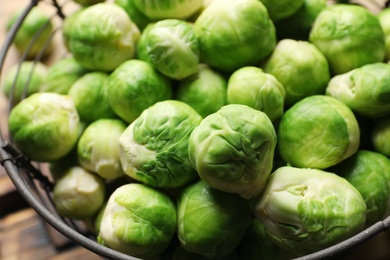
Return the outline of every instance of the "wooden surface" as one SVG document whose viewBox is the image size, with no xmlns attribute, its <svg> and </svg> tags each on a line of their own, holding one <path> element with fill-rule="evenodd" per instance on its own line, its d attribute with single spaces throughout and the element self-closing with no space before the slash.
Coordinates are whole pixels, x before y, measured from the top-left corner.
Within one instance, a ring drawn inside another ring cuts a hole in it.
<svg viewBox="0 0 390 260">
<path fill-rule="evenodd" d="M 39 215 L 24 202 L 1 166 L 0 167 L 0 260 L 32 260 L 51 259 L 55 260 L 76 259 L 80 260 L 87 259 L 103 259 L 96 255 L 88 250 L 76 245 L 60 234 L 43 221 Z M 348 260 L 362 259 L 379 260 L 390 259 L 390 233 L 386 232 L 381 234 L 370 240 L 364 243 L 341 259 Z M 0 0 L 0 46 L 3 45 L 5 34 L 5 23 L 11 14 L 15 11 L 27 5 L 30 0 Z M 0 92 L 0 129 L 2 133 L 6 133 L 6 127 L 7 101 Z M 8 53 L 4 67 L 2 71 L 2 75 L 6 74 L 10 67 L 18 62 L 19 57 L 15 49 L 12 47 Z M 48 65 L 60 55 L 62 51 L 61 45 L 52 57 L 53 58 L 46 61 Z M 49 9 L 48 0 L 45 0 L 46 4 L 42 4 L 42 8 Z M 69 9 L 78 7 L 69 6 Z"/>
<path fill-rule="evenodd" d="M 47 233 L 47 225 L 31 208 L 27 208 L 2 218 L 0 222 L 0 259 L 5 260 L 31 260 L 50 259 L 55 260 L 76 259 L 81 260 L 86 259 L 102 259 L 102 258 L 81 247 L 72 244 L 68 244 L 68 247 L 60 248 L 56 248 Z"/>
</svg>

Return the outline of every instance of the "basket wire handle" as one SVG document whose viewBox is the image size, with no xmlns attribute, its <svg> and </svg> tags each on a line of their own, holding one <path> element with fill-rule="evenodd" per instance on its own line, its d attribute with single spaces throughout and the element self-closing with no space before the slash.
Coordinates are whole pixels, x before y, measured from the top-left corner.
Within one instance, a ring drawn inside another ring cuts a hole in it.
<svg viewBox="0 0 390 260">
<path fill-rule="evenodd" d="M 0 147 L 5 151 L 7 155 L 2 156 L 1 154 L 0 157 L 0 161 L 1 165 L 3 165 L 5 161 L 11 161 L 17 166 L 26 169 L 31 178 L 33 178 L 37 180 L 41 183 L 41 185 L 44 190 L 49 192 L 53 190 L 54 185 L 49 179 L 49 178 L 44 175 L 37 169 L 33 166 L 28 158 L 18 151 L 12 146 L 8 143 L 6 143 Z"/>
<path fill-rule="evenodd" d="M 64 19 L 65 17 L 64 12 L 63 14 L 61 6 L 58 4 L 57 0 L 52 0 L 52 3 L 54 7 L 55 7 L 57 11 L 57 15 L 61 18 Z"/>
</svg>

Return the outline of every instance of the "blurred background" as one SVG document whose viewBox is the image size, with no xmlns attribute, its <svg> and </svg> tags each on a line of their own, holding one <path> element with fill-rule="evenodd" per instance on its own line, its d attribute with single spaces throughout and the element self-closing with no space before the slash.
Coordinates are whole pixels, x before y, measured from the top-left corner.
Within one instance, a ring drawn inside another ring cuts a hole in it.
<svg viewBox="0 0 390 260">
<path fill-rule="evenodd" d="M 102 259 L 102 258 L 87 250 L 75 244 L 59 233 L 42 220 L 39 215 L 24 202 L 8 177 L 4 169 L 0 166 L 0 259 L 5 260 L 58 259 Z M 382 233 L 381 234 L 366 242 L 340 259 L 375 259 L 379 260 L 384 259 L 390 259 L 390 232 Z M 6 23 L 12 14 L 28 5 L 29 0 L 0 0 L 0 46 L 3 46 L 6 34 Z M 5 75 L 9 69 L 19 61 L 19 55 L 12 46 L 7 55 L 1 74 Z M 8 103 L 0 91 L 0 126 L 4 133 L 5 131 L 8 109 Z M 48 65 L 64 53 L 64 48 L 60 42 L 57 43 L 55 52 L 49 59 L 45 61 Z M 59 0 L 60 3 L 66 3 L 66 12 L 71 12 L 80 7 L 69 0 Z M 50 5 L 51 0 L 44 0 L 38 5 L 44 10 L 54 10 Z M 370 0 L 368 5 L 377 6 L 374 2 L 378 2 L 382 3 L 385 1 L 378 1 Z"/>
</svg>

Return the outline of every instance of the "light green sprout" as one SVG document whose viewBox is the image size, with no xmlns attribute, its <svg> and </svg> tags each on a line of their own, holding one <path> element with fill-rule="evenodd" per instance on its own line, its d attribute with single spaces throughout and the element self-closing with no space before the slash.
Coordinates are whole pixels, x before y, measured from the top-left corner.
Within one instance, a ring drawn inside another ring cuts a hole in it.
<svg viewBox="0 0 390 260">
<path fill-rule="evenodd" d="M 345 179 L 335 174 L 323 170 L 285 166 L 279 168 L 271 174 L 265 191 L 251 202 L 254 214 L 264 224 L 267 235 L 274 243 L 294 254 L 300 256 L 323 249 L 340 242 L 363 230 L 366 219 L 366 203 L 357 189 Z"/>
</svg>

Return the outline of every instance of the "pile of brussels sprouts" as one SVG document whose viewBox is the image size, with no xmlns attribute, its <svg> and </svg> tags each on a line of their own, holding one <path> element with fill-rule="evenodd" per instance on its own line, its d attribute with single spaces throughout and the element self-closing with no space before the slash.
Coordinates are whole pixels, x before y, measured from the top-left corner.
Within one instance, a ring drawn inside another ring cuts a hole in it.
<svg viewBox="0 0 390 260">
<path fill-rule="evenodd" d="M 384 9 L 377 14 L 361 5 L 314 0 L 183 0 L 179 1 L 123 0 L 108 1 L 76 1 L 81 7 L 64 19 L 61 36 L 68 54 L 49 66 L 42 62 L 25 61 L 10 71 L 4 81 L 3 92 L 14 106 L 9 115 L 9 131 L 17 148 L 33 161 L 48 163 L 54 184 L 53 197 L 56 208 L 62 216 L 84 221 L 101 244 L 129 255 L 146 259 L 286 259 L 311 253 L 341 242 L 390 215 L 390 22 L 390 10 Z M 35 23 L 47 19 L 37 6 L 27 17 L 15 38 L 15 46 L 22 51 Z M 32 58 L 43 43 L 37 39 L 38 47 L 29 49 Z M 46 56 L 56 46 L 49 46 Z M 53 30 L 50 24 L 45 30 Z"/>
</svg>

